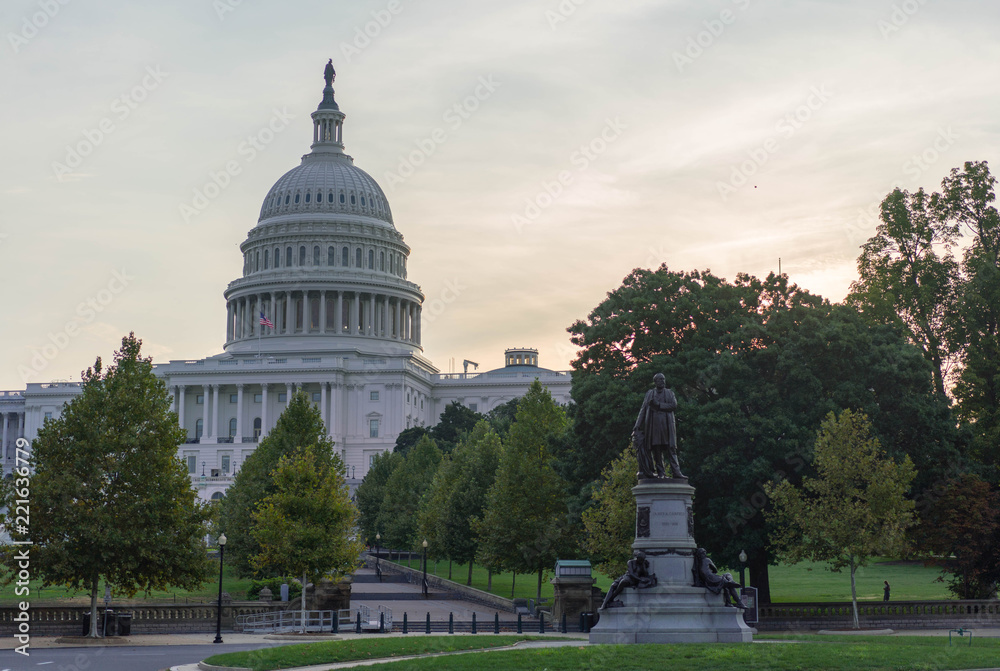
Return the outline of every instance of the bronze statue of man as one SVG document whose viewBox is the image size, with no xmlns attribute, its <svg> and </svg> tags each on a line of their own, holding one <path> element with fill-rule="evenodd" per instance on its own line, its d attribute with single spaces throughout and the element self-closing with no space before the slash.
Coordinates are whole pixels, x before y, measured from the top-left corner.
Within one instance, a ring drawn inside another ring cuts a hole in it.
<svg viewBox="0 0 1000 671">
<path fill-rule="evenodd" d="M 654 377 L 655 387 L 647 392 L 633 430 L 632 436 L 638 457 L 639 469 L 638 478 L 643 479 L 665 478 L 664 451 L 669 460 L 673 478 L 686 478 L 681 471 L 678 458 L 674 412 L 677 406 L 676 398 L 672 391 L 666 387 L 665 376 L 658 372 Z"/>
</svg>

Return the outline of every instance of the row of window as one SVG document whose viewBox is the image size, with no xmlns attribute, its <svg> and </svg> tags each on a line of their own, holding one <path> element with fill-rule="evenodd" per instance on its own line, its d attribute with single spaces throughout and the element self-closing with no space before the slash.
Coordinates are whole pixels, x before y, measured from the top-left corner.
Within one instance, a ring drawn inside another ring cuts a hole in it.
<svg viewBox="0 0 1000 671">
<path fill-rule="evenodd" d="M 369 437 L 374 438 L 379 438 L 380 419 L 369 419 Z M 200 440 L 204 434 L 204 422 L 202 418 L 198 418 L 195 424 L 195 439 Z M 262 430 L 261 419 L 262 418 L 258 417 L 253 419 L 253 437 L 259 439 Z M 229 437 L 235 437 L 237 432 L 237 419 L 232 417 L 229 421 Z"/>
<path fill-rule="evenodd" d="M 340 248 L 339 259 L 335 246 L 328 246 L 326 253 L 326 263 L 322 263 L 322 256 L 321 246 L 315 245 L 312 252 L 311 266 L 344 267 L 366 268 L 405 277 L 406 261 L 402 254 L 390 252 L 388 256 L 384 250 L 378 252 L 377 259 L 373 248 L 367 251 L 367 263 L 361 247 L 355 247 L 353 265 L 348 245 Z M 245 253 L 244 276 L 250 273 L 268 269 L 293 266 L 293 246 L 287 246 L 283 255 L 280 247 L 261 250 Z M 307 248 L 303 245 L 298 248 L 298 266 L 303 267 L 307 265 Z"/>
<path fill-rule="evenodd" d="M 370 401 L 378 401 L 380 397 L 380 391 L 370 391 Z M 263 393 L 257 393 L 253 395 L 253 403 L 262 403 Z M 321 402 L 321 392 L 312 392 L 312 402 Z M 195 401 L 197 405 L 204 405 L 204 394 L 197 394 Z M 287 392 L 278 392 L 278 402 L 285 402 L 287 399 Z M 229 402 L 232 404 L 238 404 L 238 394 L 230 394 Z M 46 419 L 51 418 L 51 413 L 46 413 Z"/>
<path fill-rule="evenodd" d="M 360 209 L 368 210 L 373 213 L 384 216 L 388 214 L 381 198 L 375 198 L 371 192 L 363 192 L 358 194 L 353 191 L 347 192 L 340 190 L 337 194 L 332 190 L 325 190 L 319 189 L 302 191 L 298 189 L 294 191 L 284 191 L 271 195 L 264 205 L 264 216 L 275 214 L 281 210 L 297 209 L 303 206 L 319 207 L 325 204 L 330 206 L 338 203 L 341 209 L 357 209 L 360 202 Z"/>
</svg>

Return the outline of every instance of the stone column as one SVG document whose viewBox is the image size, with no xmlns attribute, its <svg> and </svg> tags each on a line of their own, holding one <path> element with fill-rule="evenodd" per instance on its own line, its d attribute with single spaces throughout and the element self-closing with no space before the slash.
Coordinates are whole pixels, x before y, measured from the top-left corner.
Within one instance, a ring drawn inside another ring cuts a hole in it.
<svg viewBox="0 0 1000 671">
<path fill-rule="evenodd" d="M 268 419 L 267 415 L 268 403 L 268 383 L 261 383 L 262 393 L 262 402 L 261 425 L 261 430 L 260 439 L 262 439 L 268 434 Z"/>
<path fill-rule="evenodd" d="M 184 420 L 185 418 L 185 385 L 177 385 L 177 411 L 179 424 L 180 428 L 185 429 L 185 434 L 186 432 Z M 184 439 L 187 440 L 187 433 Z"/>
<path fill-rule="evenodd" d="M 422 306 L 417 305 L 415 312 L 415 326 L 416 336 L 415 340 L 417 345 L 421 344 L 421 337 L 422 327 L 421 323 L 422 317 Z"/>
<path fill-rule="evenodd" d="M 327 426 L 329 435 L 333 436 L 335 423 L 338 421 L 338 415 L 336 411 L 338 399 L 338 389 L 340 385 L 334 381 L 331 385 L 330 404 L 329 409 Z"/>
<path fill-rule="evenodd" d="M 286 385 L 286 409 L 288 404 L 290 404 L 292 397 L 294 394 L 294 383 L 288 382 Z"/>
<path fill-rule="evenodd" d="M 227 301 L 227 314 L 226 337 L 226 341 L 228 342 L 232 341 L 233 321 L 233 308 L 232 301 Z"/>
<path fill-rule="evenodd" d="M 233 323 L 232 327 L 233 331 L 233 339 L 236 340 L 240 339 L 241 335 L 240 330 L 240 300 L 236 297 L 233 301 Z"/>
<path fill-rule="evenodd" d="M 274 325 L 268 332 L 269 335 L 274 335 L 277 331 L 277 325 L 279 322 L 277 312 L 277 292 L 270 292 L 270 298 L 269 309 L 271 313 L 269 317 Z"/>
<path fill-rule="evenodd" d="M 370 294 L 369 307 L 369 318 L 367 324 L 368 329 L 367 331 L 369 335 L 376 335 L 376 298 L 374 293 Z"/>
<path fill-rule="evenodd" d="M 4 412 L 3 415 L 2 444 L 3 448 L 4 456 L 7 457 L 8 440 L 9 418 L 9 413 Z"/>
<path fill-rule="evenodd" d="M 396 299 L 395 320 L 395 329 L 394 338 L 398 340 L 402 340 L 402 300 L 398 298 Z"/>
<path fill-rule="evenodd" d="M 353 298 L 351 300 L 351 320 L 349 333 L 354 334 L 359 334 L 360 312 L 360 295 L 358 292 L 354 292 Z"/>
<path fill-rule="evenodd" d="M 244 383 L 239 383 L 236 385 L 237 389 L 237 404 L 236 427 L 236 433 L 234 439 L 234 443 L 242 443 L 243 431 L 243 423 Z"/>
<path fill-rule="evenodd" d="M 343 294 L 342 290 L 337 292 L 335 319 L 334 327 L 336 334 L 341 335 L 343 332 Z"/>
<path fill-rule="evenodd" d="M 210 437 L 210 420 L 209 413 L 210 391 L 210 384 L 203 384 L 203 429 L 202 438 Z"/>
<path fill-rule="evenodd" d="M 285 333 L 290 334 L 294 333 L 295 325 L 294 321 L 292 292 L 290 290 L 286 292 L 286 316 Z"/>
<path fill-rule="evenodd" d="M 319 334 L 326 334 L 327 308 L 326 290 L 320 290 L 319 328 Z"/>
<path fill-rule="evenodd" d="M 25 438 L 25 433 L 26 413 L 22 411 L 22 412 L 17 413 L 18 417 L 18 438 Z"/>
<path fill-rule="evenodd" d="M 220 386 L 219 384 L 212 385 L 213 391 L 213 407 L 212 436 L 217 438 L 219 435 L 219 408 Z"/>
<path fill-rule="evenodd" d="M 328 411 L 327 394 L 327 382 L 320 382 L 320 389 L 321 393 L 320 408 L 321 418 L 325 425 L 328 425 L 327 415 Z"/>
</svg>

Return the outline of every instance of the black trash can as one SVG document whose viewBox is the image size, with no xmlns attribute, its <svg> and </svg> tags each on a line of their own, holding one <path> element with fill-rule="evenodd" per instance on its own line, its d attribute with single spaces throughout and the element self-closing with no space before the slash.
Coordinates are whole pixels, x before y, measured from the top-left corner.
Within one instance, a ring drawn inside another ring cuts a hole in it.
<svg viewBox="0 0 1000 671">
<path fill-rule="evenodd" d="M 90 631 L 90 611 L 83 613 L 82 622 L 82 633 L 81 635 L 85 637 L 89 635 Z"/>
<path fill-rule="evenodd" d="M 116 616 L 117 626 L 117 636 L 129 636 L 131 627 L 132 613 L 128 612 L 120 613 Z"/>
</svg>

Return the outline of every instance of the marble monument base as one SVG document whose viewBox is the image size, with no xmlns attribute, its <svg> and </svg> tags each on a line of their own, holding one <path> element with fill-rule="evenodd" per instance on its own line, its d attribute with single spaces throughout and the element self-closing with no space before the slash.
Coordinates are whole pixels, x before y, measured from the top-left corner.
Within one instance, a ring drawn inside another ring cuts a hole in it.
<svg viewBox="0 0 1000 671">
<path fill-rule="evenodd" d="M 684 480 L 643 480 L 632 490 L 637 502 L 636 538 L 632 549 L 645 552 L 649 565 L 649 572 L 657 576 L 657 585 L 647 589 L 625 588 L 615 605 L 599 610 L 600 620 L 590 632 L 589 643 L 616 644 L 628 643 L 751 642 L 755 630 L 745 624 L 741 609 L 724 605 L 724 596 L 695 585 L 693 522 L 691 505 L 694 489 Z"/>
</svg>

